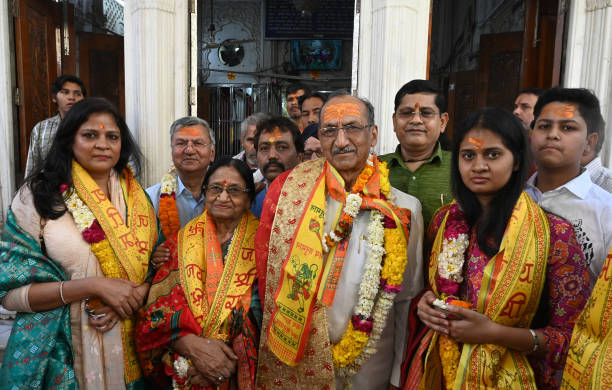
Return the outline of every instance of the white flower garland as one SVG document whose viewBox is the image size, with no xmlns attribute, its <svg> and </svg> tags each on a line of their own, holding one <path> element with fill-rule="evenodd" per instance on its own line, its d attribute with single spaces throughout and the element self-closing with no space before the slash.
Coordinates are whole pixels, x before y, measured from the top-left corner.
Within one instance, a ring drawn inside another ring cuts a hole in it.
<svg viewBox="0 0 612 390">
<path fill-rule="evenodd" d="M 174 192 L 176 194 L 178 183 L 177 175 L 176 173 L 176 169 L 173 167 L 166 173 L 162 176 L 161 181 L 161 186 L 160 191 L 162 194 L 166 194 L 170 195 Z"/>
<path fill-rule="evenodd" d="M 374 304 L 374 300 L 378 292 L 380 284 L 380 277 L 382 268 L 381 264 L 385 251 L 383 247 L 384 239 L 383 215 L 378 210 L 372 210 L 370 214 L 370 220 L 367 229 L 367 255 L 364 273 L 360 285 L 358 302 L 353 313 L 366 319 L 370 317 Z"/>
<path fill-rule="evenodd" d="M 469 244 L 468 236 L 465 234 L 459 234 L 456 238 L 452 238 L 449 240 L 445 238 L 442 245 L 443 248 L 438 257 L 438 272 L 440 277 L 460 283 L 463 281 L 462 273 L 463 267 L 465 250 L 466 250 Z"/>
<path fill-rule="evenodd" d="M 79 231 L 81 233 L 92 225 L 96 218 L 88 206 L 81 200 L 76 191 L 77 190 L 72 189 L 71 195 L 66 199 L 65 203 L 67 207 L 69 212 L 71 213 Z"/>
<path fill-rule="evenodd" d="M 380 280 L 384 251 L 384 229 L 383 222 L 384 216 L 378 210 L 371 210 L 370 219 L 367 229 L 368 235 L 367 242 L 368 252 L 365 269 L 360 288 L 358 302 L 353 313 L 368 319 L 371 312 L 373 326 L 372 331 L 365 347 L 350 366 L 336 368 L 338 375 L 345 378 L 349 378 L 356 374 L 364 363 L 368 361 L 377 351 L 377 347 L 388 318 L 388 314 L 397 293 L 384 291 L 379 292 Z M 378 300 L 375 299 L 378 294 Z"/>
</svg>

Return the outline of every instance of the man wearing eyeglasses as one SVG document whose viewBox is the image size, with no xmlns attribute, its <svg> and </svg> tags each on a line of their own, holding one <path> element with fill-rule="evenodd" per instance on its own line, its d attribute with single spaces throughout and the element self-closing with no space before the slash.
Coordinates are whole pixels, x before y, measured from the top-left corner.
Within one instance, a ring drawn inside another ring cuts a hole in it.
<svg viewBox="0 0 612 390">
<path fill-rule="evenodd" d="M 389 389 L 390 385 L 399 386 L 410 301 L 422 288 L 422 240 L 423 226 L 419 200 L 389 186 L 387 169 L 370 150 L 377 142 L 378 129 L 374 122 L 374 109 L 367 100 L 340 93 L 331 96 L 321 110 L 319 135 L 323 158 L 305 161 L 291 171 L 281 174 L 270 186 L 264 203 L 255 245 L 258 281 L 264 309 L 257 382 L 261 388 L 344 388 L 347 383 L 358 389 Z"/>
<path fill-rule="evenodd" d="M 264 177 L 266 185 L 265 189 L 258 193 L 252 206 L 251 211 L 255 216 L 260 217 L 264 200 L 269 186 L 281 173 L 292 169 L 302 160 L 304 149 L 304 144 L 299 129 L 295 123 L 287 118 L 283 117 L 273 117 L 258 124 L 257 130 L 255 134 L 254 141 L 258 166 Z"/>
<path fill-rule="evenodd" d="M 162 178 L 160 183 L 155 184 L 146 190 L 160 219 L 161 226 L 165 236 L 168 237 L 192 219 L 201 214 L 204 208 L 204 194 L 202 187 L 205 175 L 210 164 L 215 159 L 215 136 L 213 131 L 205 120 L 195 117 L 183 117 L 175 121 L 171 126 L 170 131 L 173 166 Z"/>
<path fill-rule="evenodd" d="M 399 141 L 396 152 L 380 156 L 381 160 L 386 161 L 390 172 L 390 181 L 392 186 L 419 199 L 422 205 L 424 221 L 427 227 L 436 209 L 452 201 L 452 195 L 450 183 L 450 175 L 451 153 L 441 149 L 439 138 L 446 128 L 449 118 L 446 109 L 446 103 L 445 98 L 431 80 L 413 80 L 402 86 L 395 96 L 393 119 L 394 130 Z"/>
</svg>

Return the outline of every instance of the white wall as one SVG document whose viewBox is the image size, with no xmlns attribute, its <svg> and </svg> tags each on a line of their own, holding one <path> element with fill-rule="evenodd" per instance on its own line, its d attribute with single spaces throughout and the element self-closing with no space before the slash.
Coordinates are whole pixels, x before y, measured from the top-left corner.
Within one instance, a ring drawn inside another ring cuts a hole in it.
<svg viewBox="0 0 612 390">
<path fill-rule="evenodd" d="M 358 95 L 370 99 L 375 109 L 376 123 L 379 127 L 379 138 L 375 151 L 380 154 L 392 152 L 398 143 L 393 131 L 392 118 L 395 94 L 404 83 L 416 78 L 425 79 L 427 74 L 427 60 L 430 0 L 361 0 L 361 8 L 359 18 L 359 44 L 358 51 L 357 88 Z"/>
<path fill-rule="evenodd" d="M 606 121 L 606 140 L 600 155 L 605 166 L 612 167 L 612 28 L 612 1 L 586 0 L 573 0 L 571 4 L 569 16 L 566 61 L 563 84 L 564 87 L 580 87 L 592 89 L 599 98 L 603 116 Z"/>
<path fill-rule="evenodd" d="M 169 129 L 172 122 L 180 117 L 188 115 L 190 110 L 189 103 L 190 56 L 189 37 L 190 32 L 189 25 L 190 18 L 187 0 L 130 0 L 125 3 L 125 18 L 124 22 L 126 118 L 127 123 L 134 134 L 146 158 L 142 181 L 145 187 L 160 181 L 161 177 L 172 165 L 170 144 Z"/>
<path fill-rule="evenodd" d="M 0 4 L 0 168 L 0 208 L 0 230 L 4 225 L 7 209 L 10 204 L 15 188 L 14 166 L 15 162 L 14 153 L 13 126 L 13 100 L 11 86 L 11 72 L 9 30 L 9 22 L 11 19 L 8 12 L 8 2 L 2 1 Z"/>
</svg>

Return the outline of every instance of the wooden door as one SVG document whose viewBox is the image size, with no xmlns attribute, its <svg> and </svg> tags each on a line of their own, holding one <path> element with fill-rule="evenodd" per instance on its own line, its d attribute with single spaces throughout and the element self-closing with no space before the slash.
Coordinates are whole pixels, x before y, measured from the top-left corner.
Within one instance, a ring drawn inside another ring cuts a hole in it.
<svg viewBox="0 0 612 390">
<path fill-rule="evenodd" d="M 18 113 L 19 123 L 19 150 L 18 154 L 19 158 L 17 177 L 21 175 L 25 168 L 31 131 L 36 123 L 53 115 L 57 112 L 55 103 L 52 102 L 50 88 L 53 81 L 63 73 L 74 73 L 74 61 L 69 59 L 74 50 L 74 34 L 65 34 L 74 30 L 71 17 L 66 20 L 67 30 L 62 22 L 62 5 L 49 0 L 18 0 L 15 12 L 15 34 L 17 77 L 17 84 L 19 91 Z"/>
<path fill-rule="evenodd" d="M 125 93 L 124 70 L 124 44 L 122 36 L 104 34 L 86 33 L 79 33 L 79 67 L 80 77 L 89 88 L 88 94 L 91 96 L 103 97 L 109 100 L 118 107 L 123 117 L 125 117 Z"/>
<path fill-rule="evenodd" d="M 521 63 L 523 43 L 523 32 L 510 32 L 508 33 L 488 34 L 480 36 L 480 56 L 478 107 L 495 106 L 510 109 L 519 90 L 521 75 Z"/>
<path fill-rule="evenodd" d="M 455 72 L 450 74 L 449 83 L 449 95 L 448 104 L 449 122 L 447 125 L 446 133 L 449 140 L 452 140 L 456 128 L 469 113 L 477 108 L 477 98 L 478 88 L 477 90 L 478 71 L 465 71 L 461 72 Z"/>
</svg>

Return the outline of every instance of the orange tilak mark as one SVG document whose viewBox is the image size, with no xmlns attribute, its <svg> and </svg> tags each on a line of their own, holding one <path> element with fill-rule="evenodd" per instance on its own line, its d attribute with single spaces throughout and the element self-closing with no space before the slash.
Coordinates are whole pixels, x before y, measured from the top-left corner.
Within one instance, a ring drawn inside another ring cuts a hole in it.
<svg viewBox="0 0 612 390">
<path fill-rule="evenodd" d="M 573 119 L 575 114 L 575 108 L 576 107 L 569 105 L 556 109 L 554 109 L 548 108 L 542 111 L 542 115 L 560 118 L 567 119 Z"/>
<path fill-rule="evenodd" d="M 99 129 L 104 129 L 104 124 L 99 124 Z"/>
<path fill-rule="evenodd" d="M 414 107 L 415 113 L 417 110 L 420 114 L 420 103 L 417 102 Z"/>
<path fill-rule="evenodd" d="M 201 137 L 202 135 L 200 129 L 192 127 L 184 127 L 180 129 L 179 130 L 176 134 L 180 136 L 186 136 Z"/>
<path fill-rule="evenodd" d="M 269 138 L 268 139 L 269 142 L 272 143 L 276 142 L 276 140 L 280 139 L 282 136 L 282 132 L 279 127 L 275 127 L 271 133 Z"/>
<path fill-rule="evenodd" d="M 359 118 L 361 117 L 360 109 L 358 104 L 354 103 L 336 103 L 338 104 L 333 104 L 325 108 L 325 111 L 323 117 L 323 121 L 326 122 L 332 121 L 336 119 L 338 124 L 342 124 L 342 118 L 345 116 L 351 116 Z"/>
<path fill-rule="evenodd" d="M 472 143 L 474 145 L 474 149 L 478 150 L 481 149 L 484 142 L 482 139 L 470 137 L 468 138 L 468 142 Z"/>
</svg>

